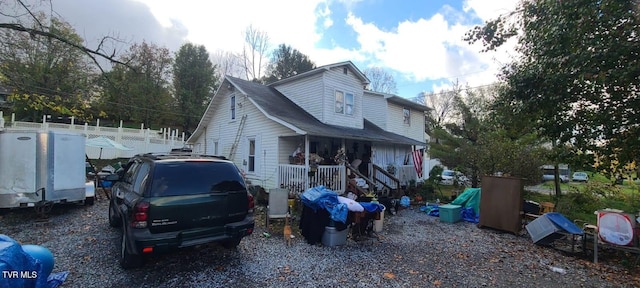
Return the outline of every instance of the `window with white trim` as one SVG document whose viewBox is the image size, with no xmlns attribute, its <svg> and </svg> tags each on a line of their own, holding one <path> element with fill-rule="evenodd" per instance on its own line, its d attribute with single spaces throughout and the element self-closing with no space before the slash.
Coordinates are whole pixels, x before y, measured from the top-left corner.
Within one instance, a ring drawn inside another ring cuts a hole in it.
<svg viewBox="0 0 640 288">
<path fill-rule="evenodd" d="M 231 111 L 230 112 L 231 116 L 231 120 L 234 120 L 236 115 L 236 100 L 235 95 L 232 95 L 230 98 L 230 107 Z"/>
<path fill-rule="evenodd" d="M 256 147 L 255 139 L 250 139 L 249 142 L 249 146 L 247 166 L 247 171 L 250 172 L 255 172 L 255 150 L 256 152 L 255 145 Z"/>
<path fill-rule="evenodd" d="M 409 125 L 410 125 L 410 109 L 408 108 L 403 108 L 403 123 Z"/>
<path fill-rule="evenodd" d="M 335 94 L 335 113 L 343 114 L 344 112 L 344 93 L 341 91 L 336 91 Z"/>
<path fill-rule="evenodd" d="M 351 93 L 345 93 L 345 114 L 348 115 L 353 115 L 354 111 L 354 95 Z"/>
</svg>

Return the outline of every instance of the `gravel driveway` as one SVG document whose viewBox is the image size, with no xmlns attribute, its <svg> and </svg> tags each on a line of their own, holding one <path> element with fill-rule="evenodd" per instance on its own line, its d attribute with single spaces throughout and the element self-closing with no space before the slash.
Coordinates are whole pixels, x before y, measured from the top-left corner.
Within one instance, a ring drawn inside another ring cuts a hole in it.
<svg viewBox="0 0 640 288">
<path fill-rule="evenodd" d="M 490 229 L 480 229 L 474 224 L 463 222 L 452 224 L 442 223 L 435 217 L 429 216 L 415 208 L 400 210 L 396 216 L 385 216 L 384 231 L 373 237 L 356 242 L 349 239 L 346 245 L 334 247 L 307 244 L 299 234 L 290 247 L 285 246 L 282 236 L 275 232 L 271 237 L 263 237 L 264 223 L 257 220 L 255 233 L 244 240 L 236 250 L 227 250 L 215 244 L 203 246 L 150 258 L 142 268 L 126 271 L 120 268 L 117 261 L 119 230 L 108 227 L 107 218 L 108 200 L 99 199 L 94 206 L 55 206 L 46 222 L 38 221 L 33 210 L 12 211 L 0 217 L 0 233 L 8 235 L 23 244 L 38 244 L 49 248 L 55 256 L 54 272 L 69 271 L 69 275 L 62 287 L 485 287 L 638 287 L 637 273 L 615 264 L 614 258 L 605 259 L 597 265 L 577 257 L 565 255 L 553 249 L 534 245 L 527 234 L 519 236 Z M 561 268 L 565 273 L 553 272 L 552 267 Z M 263 212 L 257 208 L 258 219 Z"/>
</svg>

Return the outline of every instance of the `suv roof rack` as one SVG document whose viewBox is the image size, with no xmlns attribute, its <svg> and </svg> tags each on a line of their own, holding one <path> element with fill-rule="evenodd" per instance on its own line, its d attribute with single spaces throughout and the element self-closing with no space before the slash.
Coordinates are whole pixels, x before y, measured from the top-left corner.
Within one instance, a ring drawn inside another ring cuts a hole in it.
<svg viewBox="0 0 640 288">
<path fill-rule="evenodd" d="M 195 153 L 187 152 L 168 152 L 170 153 L 162 152 L 155 152 L 153 153 L 146 153 L 138 154 L 138 156 L 143 157 L 151 158 L 156 160 L 161 159 L 169 159 L 192 158 L 213 158 L 223 160 L 228 160 L 226 157 L 222 156 L 211 155 Z"/>
</svg>

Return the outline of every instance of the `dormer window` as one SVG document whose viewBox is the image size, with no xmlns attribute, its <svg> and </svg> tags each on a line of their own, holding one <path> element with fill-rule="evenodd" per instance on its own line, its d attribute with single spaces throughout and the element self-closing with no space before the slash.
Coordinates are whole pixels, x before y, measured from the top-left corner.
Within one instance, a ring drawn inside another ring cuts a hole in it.
<svg viewBox="0 0 640 288">
<path fill-rule="evenodd" d="M 403 107 L 403 123 L 407 125 L 410 125 L 410 109 L 405 107 L 404 109 Z"/>
<path fill-rule="evenodd" d="M 336 91 L 335 96 L 335 113 L 343 114 L 344 112 L 344 93 L 340 91 Z"/>
<path fill-rule="evenodd" d="M 348 68 L 347 67 L 343 67 L 343 74 L 348 75 Z"/>
<path fill-rule="evenodd" d="M 345 114 L 348 115 L 353 115 L 354 109 L 354 95 L 350 93 L 346 93 L 345 96 Z"/>
<path fill-rule="evenodd" d="M 349 115 L 353 115 L 355 107 L 354 106 L 354 95 L 351 93 L 347 93 L 340 91 L 336 91 L 335 94 L 335 113 Z"/>
</svg>

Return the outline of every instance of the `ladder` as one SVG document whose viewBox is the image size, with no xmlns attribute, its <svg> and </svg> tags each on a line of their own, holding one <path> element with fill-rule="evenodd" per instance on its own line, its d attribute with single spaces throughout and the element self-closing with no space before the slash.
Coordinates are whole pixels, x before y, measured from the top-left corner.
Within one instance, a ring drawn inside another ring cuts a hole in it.
<svg viewBox="0 0 640 288">
<path fill-rule="evenodd" d="M 229 157 L 230 160 L 233 161 L 233 158 L 237 150 L 239 142 L 241 138 L 243 128 L 245 124 L 247 116 L 247 114 L 246 114 L 244 115 L 243 115 L 239 124 L 237 133 L 233 143 L 230 150 Z"/>
</svg>

